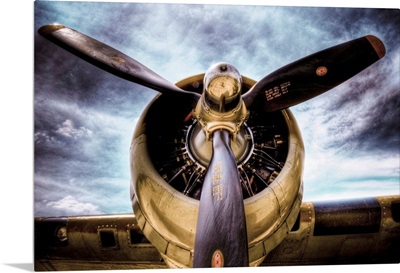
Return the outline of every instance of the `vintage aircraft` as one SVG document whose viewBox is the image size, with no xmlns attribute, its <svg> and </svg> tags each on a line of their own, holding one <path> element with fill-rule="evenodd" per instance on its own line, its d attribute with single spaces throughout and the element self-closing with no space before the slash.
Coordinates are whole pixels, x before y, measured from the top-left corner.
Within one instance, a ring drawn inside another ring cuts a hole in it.
<svg viewBox="0 0 400 273">
<path fill-rule="evenodd" d="M 177 267 L 229 267 L 269 265 L 334 264 L 359 263 L 400 263 L 400 195 L 338 201 L 302 203 L 303 187 L 302 177 L 304 150 L 302 139 L 295 118 L 288 108 L 319 95 L 340 84 L 374 63 L 385 55 L 385 47 L 378 38 L 369 35 L 323 50 L 282 67 L 257 82 L 240 74 L 236 68 L 227 63 L 218 63 L 210 67 L 206 73 L 189 77 L 175 84 L 171 83 L 130 57 L 92 38 L 62 25 L 45 25 L 38 30 L 41 35 L 81 58 L 117 76 L 161 92 L 147 107 L 136 126 L 131 145 L 131 197 L 134 214 L 39 218 L 35 218 L 35 271 L 52 270 L 152 268 Z"/>
</svg>

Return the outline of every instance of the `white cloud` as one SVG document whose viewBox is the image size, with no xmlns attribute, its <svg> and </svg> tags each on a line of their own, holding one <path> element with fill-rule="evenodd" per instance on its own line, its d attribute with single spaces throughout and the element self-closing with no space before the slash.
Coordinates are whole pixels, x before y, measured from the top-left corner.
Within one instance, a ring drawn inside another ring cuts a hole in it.
<svg viewBox="0 0 400 273">
<path fill-rule="evenodd" d="M 44 131 L 36 131 L 34 134 L 34 142 L 37 144 L 49 144 L 57 142 L 57 141 L 54 137 L 49 135 L 48 132 Z"/>
<path fill-rule="evenodd" d="M 34 213 L 36 217 L 85 215 L 111 213 L 126 213 L 132 212 L 131 202 L 129 196 L 129 176 L 116 178 L 110 177 L 79 177 L 65 173 L 61 173 L 58 178 L 53 175 L 44 176 L 41 174 L 35 174 L 35 195 Z"/>
<path fill-rule="evenodd" d="M 82 126 L 77 128 L 71 120 L 68 119 L 63 122 L 61 127 L 58 128 L 56 132 L 64 136 L 74 138 L 78 138 L 86 136 L 90 136 L 94 133 L 93 132 L 85 127 Z"/>
<path fill-rule="evenodd" d="M 77 201 L 73 196 L 67 196 L 57 201 L 51 201 L 46 204 L 47 207 L 51 208 L 69 215 L 83 215 L 100 214 L 102 213 L 97 206 L 91 203 L 86 203 Z"/>
</svg>

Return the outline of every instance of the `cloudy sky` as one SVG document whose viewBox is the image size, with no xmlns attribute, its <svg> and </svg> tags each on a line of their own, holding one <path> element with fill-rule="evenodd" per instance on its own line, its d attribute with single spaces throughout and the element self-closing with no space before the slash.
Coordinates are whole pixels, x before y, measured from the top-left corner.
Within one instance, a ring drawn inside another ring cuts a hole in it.
<svg viewBox="0 0 400 273">
<path fill-rule="evenodd" d="M 386 44 L 387 56 L 355 77 L 329 92 L 300 105 L 291 108 L 299 124 L 305 144 L 306 156 L 304 179 L 305 186 L 304 201 L 395 194 L 399 194 L 400 130 L 398 119 L 400 115 L 400 21 L 399 10 L 360 8 L 332 8 L 174 4 L 147 4 L 129 3 L 36 1 L 34 9 L 34 216 L 70 215 L 132 212 L 129 194 L 129 149 L 131 137 L 137 120 L 147 103 L 155 96 L 156 92 L 118 78 L 87 63 L 49 42 L 37 34 L 37 29 L 44 24 L 59 23 L 89 35 L 121 51 L 142 63 L 172 82 L 203 72 L 214 62 L 226 61 L 236 66 L 243 75 L 257 80 L 286 64 L 325 48 L 369 34 L 376 35 Z"/>
</svg>

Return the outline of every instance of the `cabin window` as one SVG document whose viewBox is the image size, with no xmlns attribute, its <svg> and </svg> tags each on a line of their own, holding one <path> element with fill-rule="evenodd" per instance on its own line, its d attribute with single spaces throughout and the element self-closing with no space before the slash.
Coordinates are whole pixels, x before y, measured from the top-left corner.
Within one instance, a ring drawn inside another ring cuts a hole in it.
<svg viewBox="0 0 400 273">
<path fill-rule="evenodd" d="M 117 249 L 119 248 L 117 234 L 117 229 L 115 228 L 99 228 L 98 231 L 98 236 L 100 241 L 100 245 L 102 249 L 107 250 Z"/>
<path fill-rule="evenodd" d="M 392 217 L 395 222 L 400 222 L 400 201 L 395 201 L 394 203 L 393 201 L 391 207 Z"/>
</svg>

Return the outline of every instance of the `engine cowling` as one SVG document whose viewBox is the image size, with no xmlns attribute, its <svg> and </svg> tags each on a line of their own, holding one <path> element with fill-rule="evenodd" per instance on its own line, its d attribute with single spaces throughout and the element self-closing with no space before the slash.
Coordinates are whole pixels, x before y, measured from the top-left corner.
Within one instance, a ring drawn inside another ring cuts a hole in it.
<svg viewBox="0 0 400 273">
<path fill-rule="evenodd" d="M 171 101 L 177 99 L 172 96 L 158 95 L 148 106 L 139 120 L 133 136 L 131 147 L 131 198 L 135 215 L 144 234 L 158 250 L 169 267 L 192 267 L 193 263 L 194 245 L 202 179 L 205 173 L 210 146 L 206 138 L 202 136 L 196 120 L 190 118 L 194 106 L 183 103 L 179 109 L 171 108 Z M 285 110 L 268 113 L 252 113 L 250 108 L 250 116 L 231 146 L 237 162 L 242 184 L 248 237 L 250 266 L 255 266 L 261 263 L 269 252 L 277 246 L 286 236 L 293 226 L 298 216 L 303 193 L 302 176 L 304 157 L 304 147 L 298 126 L 290 110 Z M 185 90 L 201 93 L 204 74 L 199 74 L 180 81 L 176 85 Z M 254 80 L 243 77 L 242 92 L 245 92 L 255 84 Z"/>
</svg>

